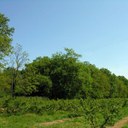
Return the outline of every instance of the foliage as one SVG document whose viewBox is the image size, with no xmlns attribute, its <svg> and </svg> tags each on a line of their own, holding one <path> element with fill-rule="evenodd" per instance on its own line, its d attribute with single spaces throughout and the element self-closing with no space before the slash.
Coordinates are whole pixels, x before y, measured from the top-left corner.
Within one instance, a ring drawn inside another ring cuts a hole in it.
<svg viewBox="0 0 128 128">
<path fill-rule="evenodd" d="M 102 99 L 96 100 L 92 99 L 82 100 L 84 99 L 77 100 L 79 99 L 69 100 L 52 100 L 46 99 L 39 97 L 27 97 L 29 98 L 24 97 L 20 97 L 14 98 L 6 97 L 0 99 L 0 115 L 12 116 L 13 115 L 19 115 L 29 113 L 33 113 L 41 115 L 53 115 L 56 113 L 68 113 L 65 115 L 65 119 L 67 116 L 68 118 L 77 117 L 84 117 L 85 121 L 85 125 L 89 124 L 89 127 L 96 128 L 104 128 L 109 125 L 113 125 L 114 124 L 116 120 L 123 117 L 122 112 L 123 108 L 128 109 L 128 99 Z"/>
<path fill-rule="evenodd" d="M 9 20 L 8 18 L 4 16 L 5 15 L 0 13 L 0 69 L 3 64 L 2 61 L 4 57 L 8 55 L 11 51 L 12 34 L 14 32 L 14 28 L 9 27 L 9 26 L 8 24 Z"/>
<path fill-rule="evenodd" d="M 108 69 L 102 68 L 100 69 L 86 61 L 82 62 L 78 59 L 82 56 L 78 54 L 72 49 L 66 48 L 65 49 L 64 53 L 60 52 L 55 53 L 50 57 L 46 56 L 42 57 L 38 57 L 30 63 L 26 64 L 28 59 L 28 55 L 24 50 L 23 52 L 22 46 L 18 44 L 14 47 L 11 46 L 12 36 L 14 29 L 8 26 L 9 19 L 0 13 L 0 96 L 8 95 L 10 94 L 9 90 L 9 86 L 11 86 L 11 96 L 40 96 L 47 97 L 51 99 L 59 99 L 88 98 L 98 99 L 105 98 L 128 98 L 128 80 L 123 76 L 117 76 L 109 71 Z M 11 61 L 5 69 L 1 70 L 2 61 L 5 56 L 9 55 L 11 51 Z"/>
<path fill-rule="evenodd" d="M 12 90 L 14 91 L 15 89 L 15 95 L 30 96 L 40 96 L 47 97 L 51 99 L 57 99 L 57 98 L 61 99 L 86 98 L 92 98 L 96 99 L 103 98 L 124 98 L 128 97 L 128 81 L 125 77 L 121 76 L 117 76 L 113 74 L 108 70 L 104 68 L 100 69 L 93 65 L 87 62 L 80 62 L 79 59 L 80 56 L 71 49 L 66 49 L 65 53 L 56 53 L 54 54 L 50 57 L 45 56 L 36 58 L 32 63 L 26 64 L 24 69 L 20 70 L 24 65 L 27 61 L 27 56 L 26 52 L 23 52 L 21 46 L 17 48 L 16 49 L 14 54 L 13 54 L 15 58 L 13 58 L 12 64 L 13 66 L 6 69 L 0 74 L 1 80 L 3 83 L 1 84 L 1 88 L 8 88 L 9 85 L 13 87 Z M 7 90 L 2 89 L 2 93 L 9 94 Z"/>
<path fill-rule="evenodd" d="M 15 89 L 17 84 L 19 80 L 18 77 L 19 79 L 20 75 L 19 70 L 23 68 L 25 63 L 27 63 L 28 59 L 28 54 L 24 51 L 22 50 L 22 46 L 19 44 L 15 44 L 17 45 L 13 48 L 12 53 L 10 57 L 11 60 L 9 65 L 11 69 L 11 71 L 10 69 L 12 81 L 11 86 L 11 93 L 12 97 L 15 96 Z"/>
<path fill-rule="evenodd" d="M 116 99 L 106 100 L 98 100 L 100 101 L 94 100 L 90 100 L 90 99 L 86 101 L 86 105 L 83 100 L 81 100 L 81 104 L 83 108 L 84 112 L 84 116 L 87 121 L 88 119 L 88 123 L 89 122 L 91 127 L 94 128 L 105 128 L 107 124 L 108 125 L 112 125 L 114 121 L 114 120 L 118 115 L 120 112 L 122 108 L 123 102 L 121 104 L 121 100 L 119 99 L 114 100 Z"/>
<path fill-rule="evenodd" d="M 26 67 L 24 71 L 23 72 L 23 77 L 24 81 L 22 85 L 23 91 L 21 88 L 21 95 L 32 95 L 43 96 L 56 99 L 59 98 L 63 99 L 82 98 L 96 98 L 94 99 L 101 98 L 124 98 L 128 96 L 128 80 L 124 77 L 118 77 L 114 74 L 113 74 L 108 70 L 103 68 L 99 70 L 96 66 L 91 64 L 87 62 L 80 62 L 79 59 L 80 56 L 71 49 L 65 49 L 65 53 L 57 53 L 53 54 L 51 58 L 46 56 L 47 57 L 39 57 L 31 63 L 26 65 Z M 42 80 L 46 80 L 46 83 L 45 81 L 41 82 Z M 48 89 L 45 91 L 44 87 Z M 29 90 L 25 92 L 24 90 Z M 46 79 L 43 78 L 45 77 Z"/>
</svg>

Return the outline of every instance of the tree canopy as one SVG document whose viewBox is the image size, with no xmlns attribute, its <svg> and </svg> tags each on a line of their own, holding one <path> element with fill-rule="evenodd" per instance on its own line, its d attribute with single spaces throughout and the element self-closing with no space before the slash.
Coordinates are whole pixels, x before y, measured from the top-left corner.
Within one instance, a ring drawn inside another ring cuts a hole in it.
<svg viewBox="0 0 128 128">
<path fill-rule="evenodd" d="M 11 51 L 12 46 L 11 45 L 12 39 L 12 35 L 14 31 L 14 28 L 8 26 L 10 25 L 7 23 L 9 23 L 9 19 L 8 18 L 4 16 L 5 15 L 0 13 L 0 65 L 2 65 L 2 61 L 4 57 L 10 53 Z"/>
<path fill-rule="evenodd" d="M 52 99 L 56 99 L 58 98 L 62 99 L 83 98 L 115 98 L 128 97 L 128 81 L 125 77 L 121 76 L 117 76 L 109 71 L 109 70 L 104 68 L 100 69 L 96 67 L 96 66 L 85 61 L 86 62 L 81 62 L 79 59 L 80 55 L 76 53 L 73 49 L 70 49 L 66 48 L 64 53 L 60 52 L 58 52 L 54 54 L 50 57 L 46 56 L 42 57 L 37 57 L 34 61 L 30 63 L 25 65 L 25 69 L 19 70 L 17 70 L 17 74 L 20 76 L 15 78 L 16 82 L 15 93 L 16 95 L 33 96 L 40 96 L 47 97 Z M 9 73 L 12 69 L 8 68 L 3 73 L 0 77 L 4 77 L 4 75 L 8 76 L 9 77 L 3 79 L 4 85 L 6 86 L 5 91 L 6 89 L 6 93 L 8 93 L 8 88 L 9 82 L 12 77 Z"/>
<path fill-rule="evenodd" d="M 12 39 L 12 35 L 15 30 L 8 25 L 9 19 L 2 14 L 0 14 L 0 68 L 3 63 L 2 62 L 3 58 L 11 52 L 12 58 L 10 65 L 3 70 L 0 74 L 0 96 L 4 95 L 8 95 L 12 92 L 12 96 L 15 95 L 20 96 L 18 95 L 27 96 L 38 96 L 47 97 L 52 99 L 56 99 L 58 98 L 62 99 L 85 98 L 120 98 L 124 98 L 128 97 L 128 80 L 123 76 L 117 76 L 107 69 L 104 68 L 100 69 L 86 61 L 82 62 L 78 59 L 82 56 L 78 54 L 72 49 L 66 48 L 64 53 L 60 52 L 55 53 L 50 57 L 48 56 L 38 57 L 30 63 L 26 65 L 27 59 L 27 53 L 23 51 L 21 45 L 17 45 L 16 47 L 12 48 L 11 43 Z M 26 68 L 21 68 L 24 66 Z M 9 90 L 11 86 L 11 91 Z"/>
</svg>

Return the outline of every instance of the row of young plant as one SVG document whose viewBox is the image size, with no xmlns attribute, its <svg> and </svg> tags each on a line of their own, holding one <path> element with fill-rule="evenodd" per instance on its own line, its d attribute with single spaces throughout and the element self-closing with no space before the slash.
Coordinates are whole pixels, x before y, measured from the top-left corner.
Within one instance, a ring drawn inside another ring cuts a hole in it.
<svg viewBox="0 0 128 128">
<path fill-rule="evenodd" d="M 0 99 L 0 111 L 1 115 L 8 115 L 17 114 L 34 113 L 43 115 L 44 114 L 53 114 L 60 111 L 67 112 L 69 113 L 68 117 L 84 117 L 85 121 L 85 124 L 89 124 L 90 127 L 95 128 L 103 128 L 107 125 L 112 125 L 118 117 L 121 118 L 122 110 L 127 109 L 128 109 L 128 99 L 96 99 L 98 100 L 90 99 L 83 100 L 83 99 L 63 100 L 53 100 L 45 99 L 38 97 L 31 97 L 25 98 L 27 97 L 23 97 L 11 98 L 7 97 L 5 98 Z"/>
<path fill-rule="evenodd" d="M 1 113 L 10 115 L 13 114 L 17 114 L 32 113 L 41 114 L 45 114 L 49 113 L 47 114 L 53 113 L 57 111 L 68 111 L 70 112 L 79 111 L 80 107 L 79 109 L 80 103 L 79 105 L 79 100 L 52 100 L 46 99 L 39 97 L 27 97 L 29 98 L 23 97 L 18 97 L 16 98 L 1 98 L 0 101 L 0 111 Z"/>
<path fill-rule="evenodd" d="M 87 121 L 86 124 L 89 124 L 91 128 L 106 128 L 106 126 L 113 125 L 116 121 L 120 119 L 124 116 L 127 116 L 127 113 L 125 113 L 128 109 L 128 99 L 104 99 L 102 100 L 81 100 L 81 105 L 83 109 L 83 115 L 86 121 Z"/>
</svg>

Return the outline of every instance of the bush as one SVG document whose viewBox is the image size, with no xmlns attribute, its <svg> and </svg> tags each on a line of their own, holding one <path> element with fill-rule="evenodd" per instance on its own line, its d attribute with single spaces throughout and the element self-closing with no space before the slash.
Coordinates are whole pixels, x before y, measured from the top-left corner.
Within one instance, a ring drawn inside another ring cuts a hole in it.
<svg viewBox="0 0 128 128">
<path fill-rule="evenodd" d="M 85 118 L 86 123 L 91 124 L 89 125 L 93 128 L 100 127 L 98 128 L 103 128 L 107 125 L 113 124 L 115 121 L 116 117 L 118 117 L 118 115 L 122 115 L 120 113 L 123 107 L 127 107 L 128 105 L 128 99 L 101 99 L 97 100 L 91 99 L 82 100 L 84 99 L 77 100 L 79 99 L 69 100 L 52 100 L 46 99 L 39 97 L 18 97 L 14 98 L 8 97 L 4 97 L 6 98 L 0 98 L 0 113 L 3 114 L 9 115 L 18 114 L 31 113 L 42 114 L 49 114 L 51 115 L 55 113 L 56 112 L 68 112 L 67 118 L 68 117 L 75 117 L 84 116 Z"/>
</svg>

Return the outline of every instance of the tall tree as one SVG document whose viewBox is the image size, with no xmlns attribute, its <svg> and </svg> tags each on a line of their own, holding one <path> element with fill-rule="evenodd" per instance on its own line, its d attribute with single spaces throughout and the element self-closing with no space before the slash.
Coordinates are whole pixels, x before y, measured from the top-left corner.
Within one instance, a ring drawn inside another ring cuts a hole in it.
<svg viewBox="0 0 128 128">
<path fill-rule="evenodd" d="M 24 76 L 23 83 L 21 89 L 21 95 L 31 95 L 36 96 L 34 95 L 39 96 L 50 97 L 51 91 L 50 93 L 52 86 L 52 82 L 49 75 L 50 74 L 51 60 L 49 57 L 42 57 L 44 58 L 39 57 L 31 63 L 26 65 L 26 67 L 23 73 L 23 78 Z"/>
<path fill-rule="evenodd" d="M 12 81 L 11 90 L 12 98 L 15 94 L 15 89 L 19 73 L 19 70 L 23 68 L 24 64 L 28 61 L 28 54 L 24 51 L 22 50 L 22 46 L 18 44 L 13 48 L 13 53 L 11 55 L 11 61 L 12 75 Z"/>
<path fill-rule="evenodd" d="M 81 57 L 82 56 L 78 54 L 72 49 L 65 48 L 65 52 L 67 53 L 57 53 L 53 54 L 51 64 L 51 70 L 50 77 L 53 83 L 52 90 L 52 97 L 55 98 L 74 98 L 81 87 L 81 79 L 79 79 L 79 71 L 80 67 L 79 62 L 79 57 Z"/>
<path fill-rule="evenodd" d="M 2 62 L 4 57 L 10 53 L 11 51 L 11 47 L 12 49 L 11 45 L 12 39 L 12 35 L 14 31 L 14 28 L 8 26 L 10 25 L 8 25 L 9 19 L 2 14 L 0 12 L 0 68 L 3 64 L 3 62 Z"/>
</svg>

